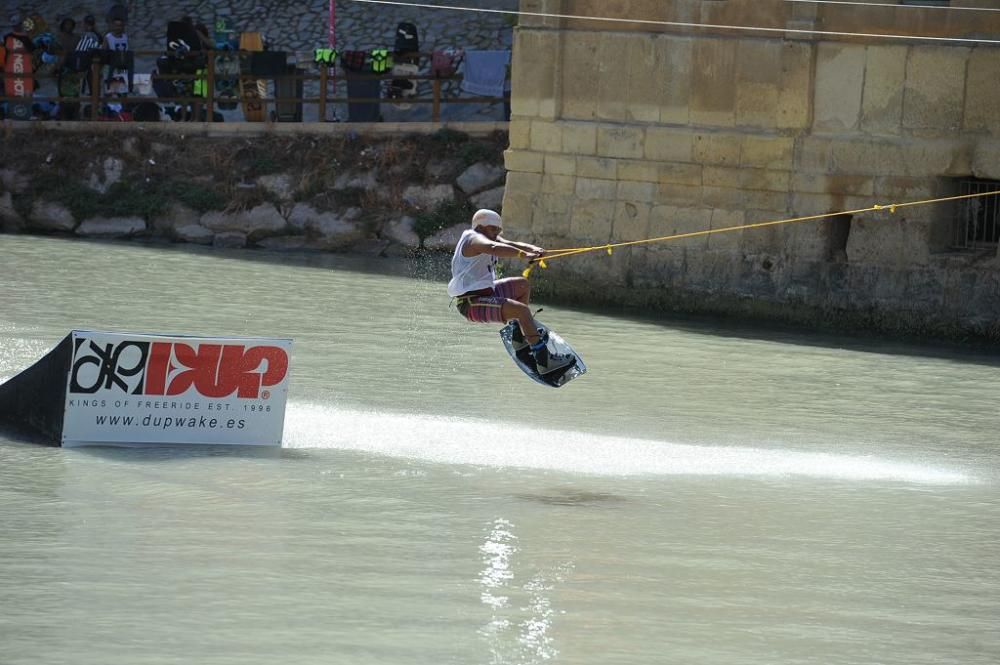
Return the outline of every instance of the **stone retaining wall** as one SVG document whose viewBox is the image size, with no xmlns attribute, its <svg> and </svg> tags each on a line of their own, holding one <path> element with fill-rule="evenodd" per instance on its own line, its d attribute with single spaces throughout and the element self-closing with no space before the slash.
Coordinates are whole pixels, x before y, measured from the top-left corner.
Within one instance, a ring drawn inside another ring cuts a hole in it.
<svg viewBox="0 0 1000 665">
<path fill-rule="evenodd" d="M 690 31 L 621 23 L 526 18 L 516 32 L 505 213 L 510 225 L 549 247 L 590 246 L 856 209 L 958 194 L 965 180 L 1000 182 L 1000 88 L 988 82 L 1000 75 L 1000 47 L 847 41 L 711 34 L 692 36 Z M 887 329 L 1000 338 L 1000 262 L 995 241 L 976 249 L 956 249 L 955 235 L 960 204 L 940 204 L 713 235 L 552 261 L 545 284 L 553 294 L 643 306 L 719 312 L 743 311 L 805 321 L 838 320 Z M 699 21 L 713 12 L 726 12 L 729 19 L 766 10 L 782 21 L 805 20 L 786 2 L 724 2 L 642 3 L 640 15 L 611 3 L 524 0 L 523 8 L 614 16 Z M 976 22 L 958 15 L 933 33 L 967 35 L 996 17 Z M 826 11 L 820 28 L 837 29 Z"/>
<path fill-rule="evenodd" d="M 249 247 L 278 250 L 349 251 L 398 256 L 424 250 L 451 250 L 476 207 L 501 208 L 505 171 L 499 161 L 507 141 L 505 132 L 477 137 L 437 126 L 433 133 L 386 136 L 382 134 L 362 135 L 343 126 L 334 134 L 326 124 L 318 134 L 217 133 L 221 126 L 206 124 L 157 132 L 157 125 L 88 129 L 80 124 L 39 123 L 35 131 L 22 125 L 3 140 L 5 154 L 18 154 L 20 159 L 0 167 L 0 230 L 10 233 L 35 233 L 107 238 L 140 238 L 232 248 Z"/>
</svg>

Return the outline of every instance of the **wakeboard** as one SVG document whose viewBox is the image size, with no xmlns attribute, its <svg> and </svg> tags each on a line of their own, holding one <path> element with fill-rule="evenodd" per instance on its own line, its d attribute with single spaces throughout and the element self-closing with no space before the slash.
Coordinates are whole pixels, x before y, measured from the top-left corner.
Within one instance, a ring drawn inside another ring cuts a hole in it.
<svg viewBox="0 0 1000 665">
<path fill-rule="evenodd" d="M 536 321 L 539 331 L 543 336 L 547 333 L 548 337 L 546 346 L 551 354 L 570 354 L 574 356 L 575 362 L 567 367 L 542 375 L 538 373 L 536 365 L 531 353 L 527 347 L 515 352 L 512 341 L 515 322 L 511 321 L 499 333 L 505 348 L 518 367 L 527 375 L 540 384 L 556 388 L 587 372 L 587 368 L 577 352 L 559 335 L 542 324 Z"/>
<path fill-rule="evenodd" d="M 218 106 L 222 110 L 234 110 L 239 107 L 240 65 L 239 55 L 230 51 L 218 51 L 215 57 L 215 96 Z"/>
<path fill-rule="evenodd" d="M 408 110 L 412 108 L 412 104 L 405 100 L 416 97 L 417 93 L 417 89 L 416 80 L 410 79 L 393 79 L 390 84 L 387 93 L 387 97 L 393 100 L 393 106 L 399 110 Z M 391 73 L 396 76 L 414 76 L 419 74 L 419 65 L 406 62 L 396 62 L 392 68 Z"/>
<path fill-rule="evenodd" d="M 25 100 L 23 101 L 14 100 L 9 103 L 9 115 L 16 120 L 30 120 L 32 115 L 32 105 L 31 100 L 34 90 L 34 81 L 31 76 L 33 67 L 32 57 L 25 43 L 27 36 L 10 33 L 6 38 L 4 45 L 6 53 L 6 59 L 4 64 L 5 74 L 5 88 L 6 96 Z"/>
</svg>

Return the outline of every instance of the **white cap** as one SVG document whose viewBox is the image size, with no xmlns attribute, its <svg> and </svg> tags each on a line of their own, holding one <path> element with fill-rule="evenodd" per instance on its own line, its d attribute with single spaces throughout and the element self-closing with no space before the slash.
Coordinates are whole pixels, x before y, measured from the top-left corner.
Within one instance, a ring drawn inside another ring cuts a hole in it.
<svg viewBox="0 0 1000 665">
<path fill-rule="evenodd" d="M 489 209 L 479 209 L 473 214 L 471 224 L 472 228 L 476 228 L 478 226 L 494 226 L 502 229 L 502 217 L 496 212 Z"/>
</svg>

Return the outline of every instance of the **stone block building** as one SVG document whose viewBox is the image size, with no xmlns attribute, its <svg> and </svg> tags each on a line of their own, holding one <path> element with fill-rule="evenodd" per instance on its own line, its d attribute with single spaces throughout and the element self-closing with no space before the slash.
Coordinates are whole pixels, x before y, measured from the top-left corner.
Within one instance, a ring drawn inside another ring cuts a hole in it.
<svg viewBox="0 0 1000 665">
<path fill-rule="evenodd" d="M 810 3 L 779 0 L 522 0 L 512 68 L 512 113 L 503 211 L 508 225 L 553 248 L 599 245 L 813 215 L 836 215 L 819 220 L 726 232 L 553 260 L 539 286 L 566 299 L 586 298 L 659 309 L 758 314 L 766 317 L 818 322 L 827 319 L 890 330 L 952 335 L 970 333 L 1000 340 L 1000 196 L 851 214 L 873 206 L 1000 190 L 1000 15 L 989 1 L 841 3 Z"/>
</svg>

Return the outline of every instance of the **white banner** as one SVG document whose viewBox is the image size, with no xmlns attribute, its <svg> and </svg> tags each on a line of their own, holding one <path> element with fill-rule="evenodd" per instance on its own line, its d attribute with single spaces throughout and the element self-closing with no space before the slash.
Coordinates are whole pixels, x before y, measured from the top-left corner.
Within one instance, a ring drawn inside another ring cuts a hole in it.
<svg viewBox="0 0 1000 665">
<path fill-rule="evenodd" d="M 259 338 L 215 338 L 80 331 L 72 331 L 72 358 L 67 384 L 62 443 L 68 447 L 91 444 L 231 444 L 280 446 L 287 396 L 291 340 Z"/>
</svg>

